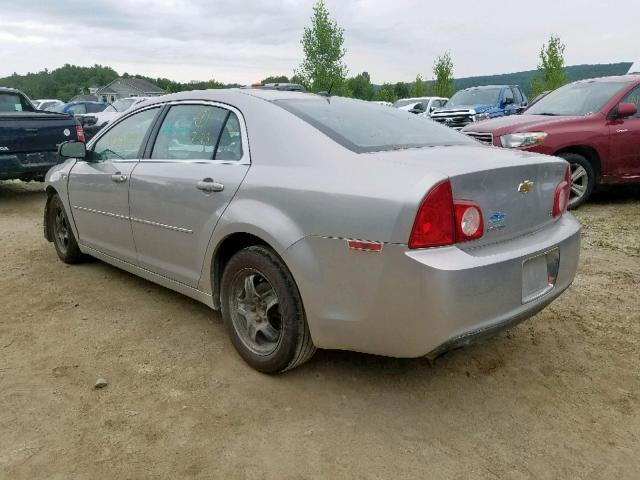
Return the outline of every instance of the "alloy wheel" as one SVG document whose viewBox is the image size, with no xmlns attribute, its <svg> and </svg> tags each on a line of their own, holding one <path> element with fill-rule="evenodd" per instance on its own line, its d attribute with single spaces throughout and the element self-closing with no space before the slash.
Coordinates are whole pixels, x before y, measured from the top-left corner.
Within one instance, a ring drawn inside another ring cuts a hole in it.
<svg viewBox="0 0 640 480">
<path fill-rule="evenodd" d="M 577 163 L 571 163 L 571 190 L 569 204 L 571 206 L 581 200 L 587 192 L 589 180 L 587 170 L 581 165 Z"/>
<path fill-rule="evenodd" d="M 57 244 L 61 251 L 66 252 L 68 249 L 70 241 L 70 234 L 68 222 L 65 214 L 62 207 L 57 207 L 55 213 L 55 239 Z"/>
<path fill-rule="evenodd" d="M 259 355 L 269 355 L 275 351 L 281 339 L 282 327 L 281 316 L 278 297 L 274 289 L 266 277 L 256 270 L 252 269 L 244 269 L 237 274 L 232 283 L 232 306 L 231 311 L 232 323 L 240 338 L 247 348 Z"/>
</svg>

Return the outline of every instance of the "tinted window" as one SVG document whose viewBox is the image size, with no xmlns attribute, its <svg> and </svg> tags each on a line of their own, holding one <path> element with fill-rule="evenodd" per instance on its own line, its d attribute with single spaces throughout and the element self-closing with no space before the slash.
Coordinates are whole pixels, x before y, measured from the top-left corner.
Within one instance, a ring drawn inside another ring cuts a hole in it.
<svg viewBox="0 0 640 480">
<path fill-rule="evenodd" d="M 153 148 L 151 158 L 158 159 L 190 160 L 201 159 L 213 159 L 215 150 L 229 111 L 218 107 L 199 105 L 179 105 L 171 107 L 164 120 L 160 129 Z"/>
<path fill-rule="evenodd" d="M 69 107 L 67 111 L 70 113 L 77 114 L 85 114 L 86 112 L 86 108 L 85 104 L 79 103 L 81 104 L 75 104 Z"/>
<path fill-rule="evenodd" d="M 513 91 L 511 88 L 506 88 L 505 91 L 504 95 L 504 99 L 505 101 L 509 99 L 511 100 L 511 104 L 515 102 L 515 99 Z"/>
<path fill-rule="evenodd" d="M 622 103 L 632 103 L 636 105 L 637 111 L 635 117 L 640 117 L 640 87 L 637 87 L 625 96 L 621 102 Z"/>
<path fill-rule="evenodd" d="M 10 92 L 0 92 L 0 112 L 15 112 L 26 111 L 30 112 L 34 111 L 31 105 L 22 95 Z"/>
<path fill-rule="evenodd" d="M 524 99 L 519 88 L 514 88 L 512 89 L 514 93 L 515 101 L 518 104 L 522 104 L 524 100 Z"/>
<path fill-rule="evenodd" d="M 626 88 L 628 84 L 617 82 L 595 81 L 573 83 L 563 86 L 545 96 L 527 110 L 524 114 L 531 115 L 558 115 L 581 116 L 591 114 L 597 112 L 617 94 L 621 89 Z"/>
<path fill-rule="evenodd" d="M 218 160 L 232 160 L 236 161 L 241 159 L 243 154 L 241 131 L 238 118 L 235 113 L 230 112 L 225 125 L 222 131 L 216 152 L 215 159 Z"/>
<path fill-rule="evenodd" d="M 87 109 L 87 113 L 96 113 L 101 112 L 106 108 L 106 104 L 93 103 L 89 103 L 91 104 L 87 104 L 86 109 Z"/>
<path fill-rule="evenodd" d="M 430 146 L 447 145 L 474 144 L 472 140 L 462 134 L 433 122 L 426 122 L 421 118 L 409 112 L 367 102 L 337 97 L 325 98 L 307 97 L 273 101 L 278 105 L 307 122 L 343 146 L 357 153 Z"/>
<path fill-rule="evenodd" d="M 92 155 L 94 160 L 135 159 L 139 158 L 139 153 L 146 134 L 159 108 L 153 108 L 133 115 L 118 123 L 100 138 L 94 146 Z"/>
</svg>

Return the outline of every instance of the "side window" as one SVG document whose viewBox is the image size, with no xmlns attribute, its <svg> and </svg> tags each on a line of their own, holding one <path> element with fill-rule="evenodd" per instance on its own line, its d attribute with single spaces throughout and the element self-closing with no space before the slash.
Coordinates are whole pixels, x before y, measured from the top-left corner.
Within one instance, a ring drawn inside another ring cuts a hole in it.
<svg viewBox="0 0 640 480">
<path fill-rule="evenodd" d="M 146 134 L 160 108 L 153 108 L 137 113 L 118 123 L 101 137 L 94 146 L 92 154 L 94 161 L 109 160 L 118 160 L 122 159 L 127 160 L 139 158 L 139 153 Z"/>
<path fill-rule="evenodd" d="M 85 114 L 86 112 L 86 108 L 85 104 L 81 103 L 80 104 L 76 104 L 71 106 L 68 110 L 70 113 L 77 114 Z"/>
<path fill-rule="evenodd" d="M 519 88 L 515 87 L 517 88 L 512 88 L 513 94 L 514 92 L 515 103 L 518 104 L 522 104 L 524 101 L 523 97 Z"/>
<path fill-rule="evenodd" d="M 103 111 L 105 107 L 103 105 L 95 103 L 96 104 L 92 103 L 87 105 L 87 113 L 97 113 Z"/>
<path fill-rule="evenodd" d="M 640 117 L 640 87 L 637 87 L 626 95 L 621 101 L 621 103 L 632 103 L 636 105 L 637 110 L 635 117 L 638 118 Z"/>
<path fill-rule="evenodd" d="M 215 159 L 220 160 L 229 160 L 236 161 L 241 159 L 243 155 L 241 131 L 238 118 L 235 113 L 229 111 L 229 115 L 222 131 L 216 152 Z"/>
<path fill-rule="evenodd" d="M 155 159 L 190 160 L 213 159 L 216 146 L 229 112 L 223 108 L 201 105 L 178 105 L 170 108 L 163 122 L 156 138 L 151 157 Z"/>
<path fill-rule="evenodd" d="M 509 87 L 505 89 L 504 96 L 505 103 L 507 103 L 510 98 L 512 104 L 514 101 L 514 95 L 512 89 Z"/>
</svg>

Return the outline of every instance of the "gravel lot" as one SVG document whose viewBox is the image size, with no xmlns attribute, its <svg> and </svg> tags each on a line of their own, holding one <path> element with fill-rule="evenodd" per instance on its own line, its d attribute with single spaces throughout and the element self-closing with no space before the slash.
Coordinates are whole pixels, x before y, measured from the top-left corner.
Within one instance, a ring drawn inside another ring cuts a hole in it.
<svg viewBox="0 0 640 480">
<path fill-rule="evenodd" d="M 179 478 L 245 478 L 250 479 L 351 478 L 638 479 L 640 461 L 640 191 L 600 195 L 576 213 L 585 226 L 580 271 L 572 288 L 542 313 L 513 329 L 476 346 L 446 354 L 431 365 L 424 359 L 400 360 L 343 352 L 319 352 L 309 364 L 281 376 L 265 376 L 250 369 L 235 354 L 218 315 L 194 301 L 97 261 L 71 267 L 61 263 L 42 235 L 42 213 L 45 196 L 39 183 L 0 182 L 0 479 Z M 109 382 L 102 390 L 92 388 L 100 376 Z"/>
</svg>

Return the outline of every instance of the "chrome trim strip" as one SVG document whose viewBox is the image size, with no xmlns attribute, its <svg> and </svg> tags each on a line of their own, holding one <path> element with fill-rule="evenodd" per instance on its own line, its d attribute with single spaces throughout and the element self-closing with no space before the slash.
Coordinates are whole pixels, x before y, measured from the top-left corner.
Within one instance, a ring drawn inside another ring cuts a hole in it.
<svg viewBox="0 0 640 480">
<path fill-rule="evenodd" d="M 193 230 L 180 227 L 173 226 L 147 220 L 139 219 L 140 218 L 131 217 L 130 220 L 133 221 L 144 224 L 158 227 L 163 228 L 170 230 L 188 234 L 193 234 Z"/>
<path fill-rule="evenodd" d="M 79 206 L 73 205 L 73 208 L 78 210 L 85 211 L 90 213 L 94 213 L 110 217 L 117 218 L 125 220 L 129 220 L 131 218 L 130 217 L 118 214 L 98 210 Z"/>
<path fill-rule="evenodd" d="M 142 219 L 122 215 L 98 210 L 79 206 L 73 205 L 73 208 L 79 210 L 87 212 L 125 220 L 129 220 L 144 224 L 167 229 L 170 230 L 188 234 L 193 234 L 193 230 L 169 225 Z"/>
</svg>

